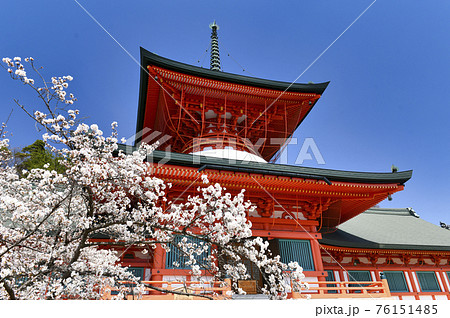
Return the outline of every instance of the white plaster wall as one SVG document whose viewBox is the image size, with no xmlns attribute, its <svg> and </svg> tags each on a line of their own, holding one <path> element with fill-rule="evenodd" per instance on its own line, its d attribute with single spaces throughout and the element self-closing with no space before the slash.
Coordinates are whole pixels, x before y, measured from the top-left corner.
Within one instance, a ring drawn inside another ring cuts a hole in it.
<svg viewBox="0 0 450 318">
<path fill-rule="evenodd" d="M 416 275 L 416 273 L 414 272 L 412 272 L 412 276 L 413 276 L 414 283 L 418 291 L 421 291 L 421 289 L 418 282 Z"/>
<path fill-rule="evenodd" d="M 225 147 L 225 149 L 206 149 L 210 147 L 205 147 L 204 150 L 192 153 L 194 155 L 199 155 L 213 157 L 224 158 L 236 161 L 245 161 L 258 162 L 267 163 L 264 159 L 256 155 L 244 151 L 236 150 L 231 147 Z"/>
<path fill-rule="evenodd" d="M 305 277 L 305 279 L 303 281 L 308 283 L 310 287 L 311 288 L 318 287 L 320 287 L 316 284 L 313 283 L 318 281 L 318 278 L 316 277 Z M 319 291 L 312 290 L 311 291 L 307 291 L 307 292 L 313 294 L 311 293 L 316 293 Z"/>
<path fill-rule="evenodd" d="M 430 295 L 420 295 L 419 298 L 421 300 L 433 300 L 432 296 Z"/>
<path fill-rule="evenodd" d="M 407 272 L 403 272 L 408 286 L 409 291 L 413 291 L 411 283 L 409 276 Z"/>
<path fill-rule="evenodd" d="M 415 300 L 415 296 L 402 296 L 402 299 L 405 300 Z"/>
<path fill-rule="evenodd" d="M 340 275 L 339 271 L 334 271 L 335 282 L 336 281 L 341 281 Z"/>
<path fill-rule="evenodd" d="M 149 281 L 151 278 L 151 269 L 149 268 L 145 268 L 144 273 L 144 281 Z"/>
<path fill-rule="evenodd" d="M 344 279 L 343 281 L 349 281 L 347 272 L 344 271 L 343 273 Z"/>
<path fill-rule="evenodd" d="M 448 299 L 446 295 L 435 295 L 436 300 L 448 300 Z"/>
<path fill-rule="evenodd" d="M 450 288 L 450 286 L 447 275 L 445 272 L 443 276 L 444 276 L 444 281 L 447 287 Z"/>
<path fill-rule="evenodd" d="M 440 276 L 441 276 L 439 272 L 435 272 L 435 274 L 437 278 L 441 291 L 444 291 L 445 290 Z"/>
</svg>

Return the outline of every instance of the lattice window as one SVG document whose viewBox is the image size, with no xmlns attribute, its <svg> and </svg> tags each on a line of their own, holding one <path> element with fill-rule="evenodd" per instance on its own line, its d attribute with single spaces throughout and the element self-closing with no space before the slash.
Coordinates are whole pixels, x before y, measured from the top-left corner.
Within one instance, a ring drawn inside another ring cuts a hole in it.
<svg viewBox="0 0 450 318">
<path fill-rule="evenodd" d="M 177 244 L 180 243 L 184 236 L 177 236 L 173 239 L 175 244 L 169 244 L 170 251 L 166 253 L 166 269 L 190 269 L 193 264 L 187 264 L 190 259 L 184 252 L 177 247 Z M 203 252 L 199 255 L 194 252 L 193 254 L 196 261 L 195 265 L 199 265 L 203 269 L 207 263 L 210 252 L 210 247 L 208 250 Z M 197 238 L 186 237 L 188 243 L 194 243 L 198 247 L 203 245 L 203 241 Z"/>
<path fill-rule="evenodd" d="M 309 240 L 285 240 L 279 239 L 279 246 L 281 261 L 286 264 L 297 261 L 299 265 L 303 267 L 303 270 L 308 271 L 314 271 L 314 263 L 312 255 L 311 246 Z"/>
<path fill-rule="evenodd" d="M 325 271 L 329 274 L 328 275 L 325 279 L 327 280 L 325 281 L 336 281 L 335 279 L 334 272 L 331 270 L 327 270 Z M 325 286 L 330 287 L 336 287 L 336 284 L 328 284 Z M 327 292 L 329 293 L 337 293 L 337 290 L 331 290 L 329 291 Z"/>
<path fill-rule="evenodd" d="M 435 272 L 428 272 L 423 271 L 419 272 L 416 272 L 419 282 L 420 287 L 423 292 L 440 292 L 441 290 L 438 283 Z"/>
<path fill-rule="evenodd" d="M 405 277 L 404 272 L 402 271 L 385 271 L 384 273 L 388 282 L 389 288 L 391 292 L 409 292 L 409 291 Z"/>
<path fill-rule="evenodd" d="M 372 279 L 369 271 L 348 271 L 349 281 L 355 281 L 359 282 L 364 281 L 372 281 Z M 347 286 L 352 287 L 360 287 L 360 288 L 368 286 L 370 284 L 350 284 Z M 361 291 L 356 290 L 355 293 L 361 293 Z"/>
</svg>

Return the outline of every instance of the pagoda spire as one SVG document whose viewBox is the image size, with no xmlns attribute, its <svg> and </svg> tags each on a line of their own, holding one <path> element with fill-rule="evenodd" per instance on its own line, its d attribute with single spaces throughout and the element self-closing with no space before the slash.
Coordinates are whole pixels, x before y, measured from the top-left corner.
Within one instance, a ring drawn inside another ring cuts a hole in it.
<svg viewBox="0 0 450 318">
<path fill-rule="evenodd" d="M 220 59 L 218 42 L 218 38 L 217 31 L 219 28 L 215 21 L 208 26 L 212 29 L 211 38 L 211 49 L 210 68 L 211 70 L 215 70 L 219 71 L 221 70 Z"/>
</svg>

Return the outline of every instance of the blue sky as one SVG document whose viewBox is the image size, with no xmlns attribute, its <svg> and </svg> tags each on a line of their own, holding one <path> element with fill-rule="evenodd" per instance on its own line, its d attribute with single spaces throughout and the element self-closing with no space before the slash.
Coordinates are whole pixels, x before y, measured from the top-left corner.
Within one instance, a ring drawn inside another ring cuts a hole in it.
<svg viewBox="0 0 450 318">
<path fill-rule="evenodd" d="M 394 163 L 401 170 L 414 170 L 412 179 L 406 184 L 405 190 L 393 196 L 393 201 L 380 203 L 382 207 L 413 207 L 424 220 L 437 224 L 440 220 L 450 224 L 450 186 L 447 182 L 450 178 L 450 107 L 450 41 L 448 31 L 450 27 L 450 2 L 406 0 L 390 1 L 261 1 L 133 1 L 79 0 L 80 4 L 139 62 L 139 46 L 167 58 L 209 68 L 208 59 L 204 54 L 209 45 L 210 30 L 207 26 L 215 19 L 219 25 L 219 42 L 223 70 L 227 72 L 289 82 L 293 81 L 366 9 L 372 5 L 296 82 L 331 82 L 318 103 L 295 133 L 299 145 L 288 146 L 288 163 L 293 164 L 305 138 L 313 137 L 326 163 L 318 166 L 314 161 L 304 161 L 305 166 L 344 170 L 388 172 Z M 17 0 L 4 2 L 0 14 L 1 38 L 0 57 L 31 56 L 44 68 L 45 76 L 73 75 L 74 79 L 68 88 L 78 99 L 76 106 L 89 123 L 98 123 L 106 132 L 112 121 L 119 121 L 119 136 L 129 137 L 135 132 L 139 86 L 139 65 L 74 1 L 34 1 Z M 39 103 L 32 93 L 17 82 L 12 82 L 4 70 L 0 75 L 0 122 L 5 121 L 12 108 L 13 112 L 8 124 L 13 146 L 26 146 L 41 136 L 30 120 L 13 102 L 13 97 L 35 109 Z"/>
</svg>

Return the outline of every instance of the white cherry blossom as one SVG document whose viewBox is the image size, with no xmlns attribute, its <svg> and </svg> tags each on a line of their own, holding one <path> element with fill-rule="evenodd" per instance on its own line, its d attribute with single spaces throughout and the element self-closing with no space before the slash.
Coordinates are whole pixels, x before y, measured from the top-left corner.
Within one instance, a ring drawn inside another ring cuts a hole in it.
<svg viewBox="0 0 450 318">
<path fill-rule="evenodd" d="M 119 281 L 133 281 L 140 287 L 138 280 L 119 263 L 122 250 L 132 246 L 145 253 L 153 253 L 156 244 L 160 244 L 168 251 L 175 248 L 185 257 L 184 265 L 189 265 L 193 276 L 206 275 L 218 280 L 231 278 L 235 292 L 241 292 L 236 281 L 248 277 L 244 261 L 250 261 L 259 268 L 266 284 L 264 292 L 276 299 L 285 299 L 292 286 L 297 290 L 305 285 L 301 283 L 304 277 L 301 267 L 297 263 L 283 264 L 278 256 L 271 256 L 267 240 L 252 237 L 251 223 L 247 217 L 255 208 L 244 196 L 245 191 L 232 195 L 219 184 L 210 184 L 206 173 L 201 176 L 204 186 L 199 188 L 197 195 L 187 197 L 183 202 L 168 202 L 165 191 L 171 186 L 152 176 L 151 164 L 145 160 L 155 146 L 143 144 L 128 153 L 119 150 L 116 121 L 111 124 L 112 133 L 107 138 L 97 124 L 88 125 L 77 120 L 79 111 L 72 109 L 57 114 L 58 104 L 64 101 L 75 102 L 73 95 L 67 101 L 65 89 L 73 78 L 69 76 L 55 77 L 36 88 L 34 81 L 24 79 L 26 73 L 19 57 L 2 59 L 8 68 L 16 68 L 12 78 L 20 81 L 34 89 L 44 104 L 43 110 L 31 111 L 19 104 L 45 131 L 42 137 L 47 147 L 65 168 L 64 174 L 49 170 L 48 166 L 28 171 L 20 177 L 16 167 L 10 164 L 11 154 L 8 150 L 9 140 L 0 135 L 0 299 L 100 299 L 108 288 L 119 288 L 119 299 L 127 290 Z M 38 72 L 31 57 L 26 59 L 33 71 Z M 174 262 L 180 265 L 181 259 Z"/>
</svg>

